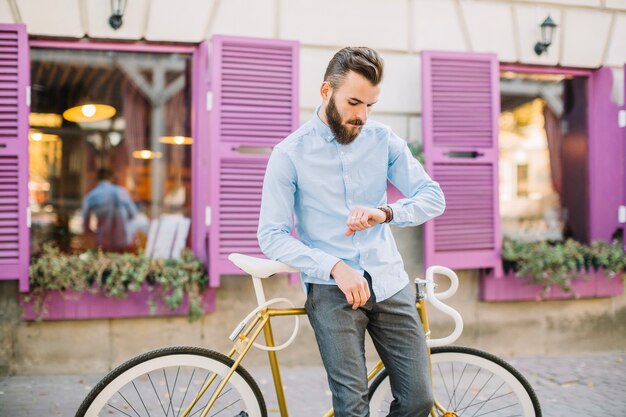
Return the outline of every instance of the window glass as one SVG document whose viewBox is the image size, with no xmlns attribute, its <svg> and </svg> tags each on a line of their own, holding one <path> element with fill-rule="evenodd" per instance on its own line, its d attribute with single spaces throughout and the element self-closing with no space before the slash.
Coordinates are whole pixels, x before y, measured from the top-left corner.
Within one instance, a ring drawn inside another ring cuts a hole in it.
<svg viewBox="0 0 626 417">
<path fill-rule="evenodd" d="M 144 248 L 149 237 L 154 234 L 154 220 L 191 218 L 191 182 L 190 57 L 186 55 L 50 49 L 32 49 L 31 54 L 31 76 L 32 94 L 29 142 L 30 165 L 29 194 L 32 214 L 31 253 L 36 256 L 45 242 L 55 242 L 62 250 L 75 251 L 99 247 L 112 251 L 134 251 Z"/>
<path fill-rule="evenodd" d="M 585 206 L 584 196 L 587 185 L 584 179 L 587 167 L 586 156 L 586 98 L 579 93 L 585 88 L 573 89 L 576 84 L 584 85 L 585 79 L 574 79 L 560 75 L 527 74 L 507 72 L 501 74 L 501 106 L 499 144 L 500 151 L 499 170 L 499 186 L 501 225 L 504 236 L 516 239 L 531 240 L 560 240 L 569 236 L 585 241 L 584 235 L 577 235 L 575 231 L 585 229 L 588 215 L 580 208 Z M 574 165 L 570 162 L 574 159 L 579 162 Z M 577 153 L 578 157 L 573 159 L 573 153 Z"/>
</svg>

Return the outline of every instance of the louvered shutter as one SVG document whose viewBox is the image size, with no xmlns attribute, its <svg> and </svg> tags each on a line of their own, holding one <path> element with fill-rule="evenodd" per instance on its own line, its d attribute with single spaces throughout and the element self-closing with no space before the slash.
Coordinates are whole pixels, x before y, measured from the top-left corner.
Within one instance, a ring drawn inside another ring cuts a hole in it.
<svg viewBox="0 0 626 417">
<path fill-rule="evenodd" d="M 443 215 L 425 224 L 425 266 L 437 264 L 459 269 L 494 268 L 498 274 L 501 269 L 500 251 L 501 245 L 498 204 L 498 164 L 499 94 L 499 69 L 497 56 L 490 54 L 446 53 L 424 51 L 422 55 L 423 71 L 423 137 L 427 171 L 441 186 L 446 198 L 447 206 Z"/>
<path fill-rule="evenodd" d="M 230 253 L 236 252 L 263 257 L 256 236 L 258 224 L 263 179 L 270 149 L 298 127 L 298 73 L 299 51 L 297 42 L 287 41 L 215 36 L 212 40 L 211 64 L 211 83 L 213 103 L 211 114 L 211 224 L 209 234 L 209 277 L 212 286 L 219 286 L 220 275 L 241 272 L 226 258 Z"/>
<path fill-rule="evenodd" d="M 27 91 L 30 77 L 29 70 L 29 53 L 26 27 L 22 25 L 0 24 L 0 280 L 19 280 L 19 291 L 28 291 L 29 243 L 30 239 L 28 205 L 28 114 Z"/>
<path fill-rule="evenodd" d="M 612 99 L 613 71 L 609 68 L 605 67 L 594 72 L 589 79 L 590 84 L 588 90 L 590 95 L 589 100 L 588 120 L 589 138 L 588 142 L 589 162 L 589 197 L 589 240 L 601 239 L 609 242 L 619 226 L 618 219 L 618 210 L 623 201 L 621 193 L 615 190 L 624 190 L 624 139 L 617 122 L 619 109 Z"/>
</svg>

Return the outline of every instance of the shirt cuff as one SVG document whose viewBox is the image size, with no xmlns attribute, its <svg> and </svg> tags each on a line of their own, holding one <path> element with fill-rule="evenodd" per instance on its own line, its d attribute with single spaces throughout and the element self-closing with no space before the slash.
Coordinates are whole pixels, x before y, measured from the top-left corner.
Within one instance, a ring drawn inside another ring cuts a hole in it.
<svg viewBox="0 0 626 417">
<path fill-rule="evenodd" d="M 388 204 L 388 205 L 393 211 L 393 218 L 390 224 L 395 225 L 407 223 L 410 223 L 414 220 L 410 218 L 411 216 L 403 207 L 401 204 L 396 203 Z"/>
<path fill-rule="evenodd" d="M 331 277 L 331 272 L 333 268 L 337 263 L 341 261 L 340 259 L 331 255 L 326 255 L 319 261 L 319 270 L 320 274 L 316 277 L 325 281 L 329 281 Z"/>
</svg>

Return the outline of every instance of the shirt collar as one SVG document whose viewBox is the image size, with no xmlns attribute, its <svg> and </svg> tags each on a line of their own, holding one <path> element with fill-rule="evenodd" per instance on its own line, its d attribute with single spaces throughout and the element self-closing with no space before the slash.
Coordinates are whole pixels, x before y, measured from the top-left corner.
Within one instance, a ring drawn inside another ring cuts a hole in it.
<svg viewBox="0 0 626 417">
<path fill-rule="evenodd" d="M 318 135 L 328 142 L 330 142 L 335 139 L 334 135 L 331 130 L 329 126 L 323 122 L 319 116 L 319 111 L 321 110 L 321 106 L 318 106 L 315 111 L 313 118 L 313 122 Z"/>
</svg>

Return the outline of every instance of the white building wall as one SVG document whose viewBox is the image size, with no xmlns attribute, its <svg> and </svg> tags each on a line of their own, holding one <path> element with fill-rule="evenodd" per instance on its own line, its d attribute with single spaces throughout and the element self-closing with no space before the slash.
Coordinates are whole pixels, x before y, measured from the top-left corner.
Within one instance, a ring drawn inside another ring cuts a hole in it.
<svg viewBox="0 0 626 417">
<path fill-rule="evenodd" d="M 618 103 L 623 103 L 624 77 L 623 65 L 626 61 L 626 0 L 357 0 L 182 0 L 178 2 L 163 0 L 128 0 L 123 26 L 116 31 L 109 27 L 110 2 L 99 0 L 0 0 L 0 22 L 25 23 L 31 35 L 76 38 L 117 39 L 196 43 L 217 34 L 300 40 L 301 44 L 300 87 L 301 122 L 307 121 L 320 102 L 319 90 L 326 64 L 336 51 L 346 45 L 374 47 L 380 51 L 386 61 L 386 72 L 382 92 L 372 117 L 390 126 L 409 142 L 421 142 L 421 50 L 496 53 L 501 62 L 541 65 L 595 68 L 604 65 L 612 67 L 614 76 L 613 96 Z M 548 52 L 538 57 L 534 52 L 534 44 L 541 39 L 540 24 L 549 14 L 559 26 Z M 413 244 L 406 238 L 400 238 L 408 248 Z M 416 268 L 421 263 L 419 259 L 413 263 Z"/>
<path fill-rule="evenodd" d="M 55 37 L 138 40 L 194 43 L 218 34 L 273 38 L 296 39 L 302 43 L 301 104 L 303 111 L 314 109 L 318 101 L 317 89 L 325 64 L 336 50 L 347 45 L 366 45 L 378 49 L 386 59 L 388 68 L 381 101 L 376 110 L 380 116 L 415 139 L 410 120 L 420 116 L 420 94 L 419 55 L 421 50 L 470 51 L 496 53 L 502 62 L 594 68 L 604 65 L 613 67 L 616 77 L 623 77 L 623 65 L 626 59 L 626 0 L 339 0 L 183 0 L 176 2 L 165 0 L 135 0 L 127 2 L 123 25 L 117 32 L 109 27 L 110 2 L 98 0 L 0 0 L 0 22 L 26 24 L 31 35 Z M 558 25 L 553 43 L 547 54 L 537 57 L 532 48 L 540 37 L 539 25 L 549 13 Z M 623 85 L 623 80 L 616 80 L 616 85 Z"/>
</svg>

